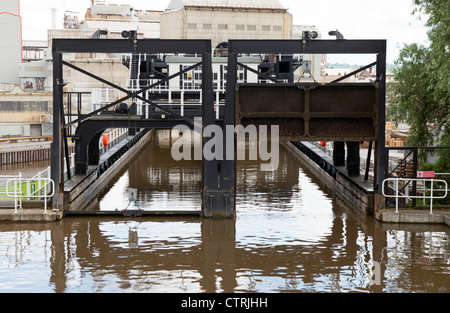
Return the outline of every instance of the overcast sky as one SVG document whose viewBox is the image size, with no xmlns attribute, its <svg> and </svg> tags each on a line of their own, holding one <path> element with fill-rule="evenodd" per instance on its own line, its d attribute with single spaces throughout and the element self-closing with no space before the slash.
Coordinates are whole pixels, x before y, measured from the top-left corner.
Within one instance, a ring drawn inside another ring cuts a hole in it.
<svg viewBox="0 0 450 313">
<path fill-rule="evenodd" d="M 387 62 L 392 64 L 398 55 L 398 48 L 406 43 L 419 42 L 426 42 L 425 16 L 420 21 L 417 16 L 410 13 L 413 11 L 412 0 L 279 0 L 281 4 L 287 7 L 294 18 L 294 24 L 305 25 L 315 25 L 322 34 L 322 39 L 331 39 L 327 31 L 338 29 L 346 39 L 386 39 L 388 43 Z M 23 23 L 23 40 L 47 40 L 47 29 L 52 28 L 52 18 L 51 9 L 55 8 L 57 12 L 57 28 L 62 28 L 64 11 L 72 11 L 79 12 L 82 18 L 90 4 L 91 0 L 20 0 Z M 164 10 L 171 0 L 106 0 L 106 4 L 131 4 L 135 9 L 150 10 Z M 365 64 L 375 61 L 375 56 L 354 56 L 329 56 L 329 61 Z"/>
</svg>

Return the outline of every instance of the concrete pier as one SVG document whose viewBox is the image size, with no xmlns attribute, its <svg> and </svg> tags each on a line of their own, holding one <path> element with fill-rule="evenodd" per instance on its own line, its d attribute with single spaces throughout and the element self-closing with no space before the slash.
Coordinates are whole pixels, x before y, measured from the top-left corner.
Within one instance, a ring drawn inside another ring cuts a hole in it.
<svg viewBox="0 0 450 313">
<path fill-rule="evenodd" d="M 435 210 L 431 215 L 428 210 L 416 210 L 400 209 L 398 213 L 393 210 L 382 210 L 380 213 L 380 221 L 386 223 L 394 223 L 417 224 L 445 224 L 450 227 L 450 211 L 440 210 Z"/>
<path fill-rule="evenodd" d="M 14 208 L 2 208 L 0 211 L 0 223 L 5 221 L 10 222 L 53 222 L 61 220 L 63 216 L 62 212 L 54 212 L 49 208 L 46 213 L 43 209 L 38 208 L 34 209 L 33 208 L 27 209 L 18 209 L 16 214 Z"/>
</svg>

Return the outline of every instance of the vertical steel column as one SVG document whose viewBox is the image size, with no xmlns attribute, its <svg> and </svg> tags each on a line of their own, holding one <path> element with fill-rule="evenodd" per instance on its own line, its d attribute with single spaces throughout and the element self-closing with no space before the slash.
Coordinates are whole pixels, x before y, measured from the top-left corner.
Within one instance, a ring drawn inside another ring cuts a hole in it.
<svg viewBox="0 0 450 313">
<path fill-rule="evenodd" d="M 359 142 L 346 142 L 347 147 L 346 168 L 349 176 L 352 175 L 359 175 L 360 173 L 360 151 Z"/>
<path fill-rule="evenodd" d="M 375 165 L 374 204 L 374 215 L 378 216 L 379 210 L 383 208 L 385 204 L 383 199 L 382 190 L 382 184 L 386 177 L 387 161 L 386 157 L 387 153 L 385 145 L 385 128 L 386 112 L 385 110 L 386 94 L 386 44 L 385 42 L 383 52 L 377 53 L 377 63 L 376 67 L 379 86 L 379 100 L 378 133 L 378 139 L 375 145 L 376 152 Z"/>
<path fill-rule="evenodd" d="M 366 164 L 364 180 L 367 181 L 368 179 L 370 167 L 371 160 L 372 148 L 372 142 L 369 142 L 368 153 L 367 152 Z"/>
<path fill-rule="evenodd" d="M 224 118 L 223 122 L 216 120 L 216 115 L 214 111 L 214 102 L 211 52 L 203 55 L 203 126 L 206 127 L 213 125 L 220 126 L 222 130 L 223 141 L 216 141 L 216 144 L 222 144 L 223 154 L 222 160 L 206 160 L 203 154 L 203 208 L 205 217 L 222 218 L 231 218 L 235 216 L 235 159 L 234 114 L 234 87 L 236 82 L 237 68 L 237 56 L 229 56 L 228 63 L 226 103 L 224 110 Z M 227 131 L 227 126 L 233 126 L 233 131 L 232 138 L 228 138 Z M 211 140 L 216 140 L 209 138 L 204 138 L 204 144 Z"/>
<path fill-rule="evenodd" d="M 414 149 L 413 150 L 413 173 L 412 177 L 413 179 L 417 179 L 418 163 L 418 149 L 416 148 Z M 417 193 L 417 181 L 415 180 L 413 181 L 412 196 L 414 197 L 412 201 L 413 208 L 414 207 L 416 207 L 417 201 L 417 197 L 416 199 Z"/>
<path fill-rule="evenodd" d="M 377 152 L 378 156 L 377 181 L 377 192 L 381 193 L 382 182 L 384 181 L 385 177 L 385 169 L 387 165 L 386 162 L 385 132 L 386 110 L 385 112 L 386 90 L 386 53 L 385 52 L 377 54 L 377 74 L 379 81 L 379 109 L 378 142 L 379 146 Z"/>
<path fill-rule="evenodd" d="M 210 160 L 205 159 L 205 154 L 203 153 L 203 149 L 206 143 L 214 139 L 210 138 L 205 138 L 203 135 L 205 128 L 216 123 L 212 93 L 212 60 L 211 53 L 203 53 L 202 56 L 202 132 L 202 150 L 203 182 L 203 193 L 202 197 L 204 217 L 214 217 L 219 207 L 218 196 L 217 198 L 218 182 L 218 162 L 216 159 Z M 199 126 L 196 127 L 198 130 Z"/>
<path fill-rule="evenodd" d="M 333 145 L 333 158 L 334 166 L 344 166 L 345 164 L 345 142 L 334 142 Z"/>
<path fill-rule="evenodd" d="M 237 149 L 235 132 L 228 132 L 227 127 L 234 130 L 235 128 L 235 107 L 237 75 L 238 55 L 230 51 L 228 57 L 227 81 L 224 114 L 224 121 L 223 125 L 224 131 L 224 160 L 221 166 L 220 186 L 224 193 L 225 209 L 226 217 L 235 217 L 236 193 L 236 153 Z M 232 49 L 232 43 L 229 43 L 229 49 Z"/>
<path fill-rule="evenodd" d="M 62 143 L 64 127 L 63 126 L 64 122 L 61 117 L 63 114 L 63 81 L 62 58 L 62 53 L 53 52 L 53 130 L 53 140 L 51 148 L 51 179 L 54 181 L 55 191 L 52 201 L 52 208 L 55 210 L 63 210 L 64 171 L 63 162 L 63 143 Z"/>
<path fill-rule="evenodd" d="M 90 141 L 88 147 L 88 165 L 94 165 L 98 166 L 100 158 L 100 151 L 98 147 L 98 144 L 103 133 L 103 131 L 94 135 L 94 136 Z M 85 171 L 83 174 L 87 173 Z"/>
</svg>

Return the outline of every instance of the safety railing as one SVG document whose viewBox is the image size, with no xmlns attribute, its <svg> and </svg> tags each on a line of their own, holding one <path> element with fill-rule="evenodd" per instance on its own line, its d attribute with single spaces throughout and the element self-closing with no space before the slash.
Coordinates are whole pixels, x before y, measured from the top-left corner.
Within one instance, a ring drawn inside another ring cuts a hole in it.
<svg viewBox="0 0 450 313">
<path fill-rule="evenodd" d="M 5 195 L 9 198 L 7 194 L 8 188 L 8 182 L 12 179 L 18 180 L 20 186 L 22 185 L 22 181 L 24 178 L 22 177 L 22 173 L 17 174 L 19 175 L 0 175 L 0 181 L 4 182 L 4 189 L 3 191 L 3 186 L 0 186 L 1 190 L 0 191 L 0 195 Z M 19 206 L 21 209 L 22 205 L 22 198 L 15 198 L 15 209 Z"/>
<path fill-rule="evenodd" d="M 111 129 L 103 134 L 103 135 L 107 137 L 107 142 L 103 141 L 105 140 L 100 140 L 99 143 L 99 150 L 101 150 L 103 154 L 107 150 L 103 148 L 110 148 L 112 147 L 122 140 L 127 137 L 128 133 L 128 129 L 126 128 L 118 128 L 114 129 Z M 107 143 L 106 147 L 105 143 Z"/>
<path fill-rule="evenodd" d="M 9 199 L 14 199 L 14 209 L 16 214 L 19 208 L 22 209 L 23 200 L 27 200 L 44 199 L 44 209 L 47 213 L 47 199 L 53 197 L 54 189 L 54 183 L 50 178 L 50 166 L 46 169 L 38 173 L 33 178 L 24 178 L 21 172 L 17 175 L 4 175 L 0 176 L 0 180 L 4 181 L 4 186 L 0 186 L 1 188 L 0 194 L 4 194 Z"/>
<path fill-rule="evenodd" d="M 70 169 L 68 171 L 67 166 L 66 158 L 64 156 L 64 179 L 66 180 L 70 178 L 68 177 L 73 177 L 75 172 L 75 153 L 71 153 L 69 157 L 69 165 Z M 47 170 L 49 171 L 47 172 L 50 173 L 50 167 Z M 49 173 L 48 176 L 46 177 L 50 177 L 50 175 Z M 70 176 L 69 174 L 70 171 Z"/>
<path fill-rule="evenodd" d="M 29 179 L 15 178 L 7 181 L 6 186 L 6 192 L 7 196 L 14 199 L 14 212 L 18 214 L 18 199 L 26 198 L 37 197 L 44 199 L 44 212 L 47 213 L 47 199 L 53 197 L 55 188 L 54 181 L 48 178 L 33 179 Z M 24 194 L 22 187 L 22 183 L 27 183 L 31 182 L 37 182 L 43 186 L 39 189 L 37 189 L 29 194 Z M 9 191 L 9 186 L 13 186 L 13 190 Z M 22 201 L 20 201 L 20 208 L 22 208 Z"/>
<path fill-rule="evenodd" d="M 163 102 L 153 101 L 160 106 L 164 107 L 165 106 L 173 108 L 178 107 L 180 108 L 181 116 L 184 116 L 185 112 L 185 107 L 189 106 L 190 107 L 194 106 L 201 107 L 202 105 L 202 95 L 201 90 L 197 90 L 199 97 L 198 101 L 187 101 L 185 98 L 185 94 L 183 90 L 180 94 L 180 99 L 176 100 L 172 99 L 171 93 L 169 94 L 169 98 L 168 102 Z M 216 118 L 219 119 L 219 107 L 225 107 L 225 102 L 220 99 L 220 92 L 216 91 L 215 94 L 214 109 L 216 113 Z M 139 102 L 138 105 L 138 112 L 137 110 L 138 115 L 144 115 L 143 112 L 144 112 L 143 107 L 150 107 L 150 104 L 146 103 Z M 145 110 L 145 118 L 148 119 L 148 114 L 149 110 Z"/>
<path fill-rule="evenodd" d="M 448 194 L 448 185 L 445 180 L 430 178 L 429 179 L 425 178 L 416 179 L 406 178 L 388 178 L 383 181 L 382 190 L 382 194 L 387 198 L 395 198 L 396 208 L 396 213 L 400 212 L 399 211 L 399 198 L 414 199 L 423 199 L 425 205 L 426 198 L 430 200 L 430 214 L 433 214 L 433 200 L 440 199 L 445 199 Z M 424 193 L 421 195 L 408 195 L 404 194 L 399 191 L 399 181 L 407 182 L 414 181 L 423 183 L 423 189 L 417 191 L 421 191 Z M 386 194 L 386 188 L 385 190 L 386 183 L 390 182 L 394 185 L 391 187 L 394 191 L 394 195 Z M 430 182 L 430 186 L 427 190 L 427 182 Z M 435 183 L 443 185 L 435 187 Z M 436 195 L 436 193 L 443 193 L 443 195 Z M 426 193 L 429 192 L 429 194 Z"/>
</svg>

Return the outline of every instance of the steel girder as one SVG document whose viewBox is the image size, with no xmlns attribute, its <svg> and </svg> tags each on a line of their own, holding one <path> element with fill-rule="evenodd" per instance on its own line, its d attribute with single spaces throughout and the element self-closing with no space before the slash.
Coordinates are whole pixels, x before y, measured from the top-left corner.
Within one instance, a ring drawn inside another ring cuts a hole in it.
<svg viewBox="0 0 450 313">
<path fill-rule="evenodd" d="M 81 122 L 81 120 L 72 121 L 71 124 L 64 124 L 63 95 L 64 80 L 62 68 L 63 64 L 70 66 L 62 60 L 62 53 L 197 53 L 202 55 L 203 82 L 202 86 L 203 112 L 202 110 L 203 128 L 212 125 L 219 125 L 223 127 L 236 124 L 236 114 L 235 110 L 237 83 L 237 58 L 239 54 L 376 54 L 378 93 L 378 108 L 367 118 L 373 118 L 373 113 L 378 113 L 378 119 L 375 128 L 375 132 L 366 137 L 376 138 L 376 181 L 375 188 L 380 194 L 381 184 L 384 178 L 385 158 L 386 151 L 384 145 L 386 46 L 386 40 L 230 40 L 228 46 L 228 64 L 226 102 L 223 121 L 216 121 L 213 103 L 214 99 L 212 89 L 211 42 L 207 40 L 144 40 L 112 39 L 53 39 L 53 58 L 54 66 L 53 70 L 54 102 L 54 142 L 52 148 L 52 177 L 56 185 L 56 195 L 53 202 L 53 208 L 63 209 L 62 192 L 64 186 L 62 161 L 64 156 L 65 128 L 73 124 Z M 235 171 L 236 161 L 226 159 L 227 152 L 225 146 L 223 150 L 224 156 L 223 161 L 203 161 L 203 203 L 204 217 L 234 217 L 236 182 Z M 127 92 L 127 96 L 109 105 L 110 107 L 133 97 L 147 102 L 156 107 L 158 106 L 140 95 L 146 90 L 141 89 L 137 92 Z M 161 83 L 182 74 L 181 72 L 160 81 Z M 84 133 L 89 128 L 87 123 L 80 131 Z M 102 110 L 89 113 L 86 117 L 93 116 Z M 297 112 L 307 118 L 308 111 Z M 95 126 L 99 129 L 107 126 L 105 121 L 103 125 Z M 115 85 L 106 81 L 106 83 L 116 89 Z M 208 142 L 211 138 L 204 138 L 204 144 Z M 154 88 L 153 84 L 146 89 Z M 240 91 L 245 87 L 239 87 Z"/>
<path fill-rule="evenodd" d="M 377 96 L 374 113 L 376 116 L 374 120 L 374 133 L 364 135 L 363 137 L 373 138 L 375 142 L 375 179 L 374 186 L 375 194 L 374 209 L 376 214 L 383 205 L 382 192 L 382 184 L 385 178 L 386 159 L 385 132 L 386 72 L 386 40 L 230 40 L 228 43 L 228 71 L 227 82 L 226 109 L 224 121 L 225 125 L 231 125 L 237 114 L 234 110 L 237 102 L 241 97 L 240 89 L 245 87 L 238 87 L 236 73 L 237 75 L 238 56 L 241 54 L 251 54 L 255 53 L 260 54 L 372 54 L 376 56 L 376 61 L 369 66 L 376 64 L 377 74 Z M 370 125 L 370 118 L 374 118 L 373 113 L 363 124 Z M 227 177 L 228 181 L 235 181 L 235 177 Z M 302 114 L 304 118 L 305 111 L 296 113 Z M 229 164 L 230 169 L 233 164 Z M 296 121 L 300 121 L 299 117 Z M 297 125 L 301 129 L 301 125 Z"/>
<path fill-rule="evenodd" d="M 168 111 L 171 115 L 180 117 L 180 120 L 153 122 L 147 121 L 143 123 L 136 122 L 137 128 L 153 127 L 170 127 L 181 124 L 192 124 L 191 120 L 182 117 L 177 113 L 160 106 L 141 96 L 145 91 L 176 77 L 202 64 L 203 89 L 202 94 L 203 103 L 202 108 L 203 121 L 206 125 L 215 123 L 214 98 L 212 91 L 212 67 L 211 60 L 212 50 L 210 40 L 171 40 L 149 39 L 140 40 L 120 39 L 53 39 L 52 45 L 53 49 L 53 133 L 52 156 L 51 177 L 55 184 L 55 195 L 52 200 L 52 209 L 64 211 L 65 206 L 63 193 L 64 189 L 64 168 L 63 164 L 64 154 L 68 162 L 66 128 L 82 122 L 88 118 L 92 117 L 105 110 L 131 98 L 140 99 L 164 111 Z M 175 53 L 198 54 L 202 56 L 202 62 L 159 81 L 138 91 L 128 91 L 102 78 L 81 69 L 63 60 L 63 53 Z M 63 101 L 63 89 L 66 84 L 63 73 L 63 65 L 68 66 L 127 94 L 127 96 L 114 102 L 99 110 L 92 112 L 65 125 Z M 99 132 L 109 127 L 120 127 L 123 122 L 115 122 L 100 121 L 94 122 L 95 126 L 91 126 L 92 122 L 86 121 L 77 133 L 84 136 L 76 136 L 78 153 L 79 172 L 84 172 L 82 168 L 88 164 L 88 147 L 93 138 L 98 138 Z M 137 124 L 143 124 L 142 127 Z"/>
</svg>

